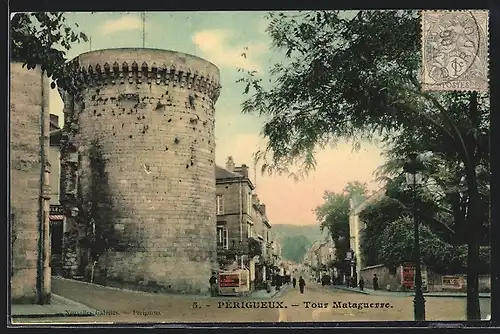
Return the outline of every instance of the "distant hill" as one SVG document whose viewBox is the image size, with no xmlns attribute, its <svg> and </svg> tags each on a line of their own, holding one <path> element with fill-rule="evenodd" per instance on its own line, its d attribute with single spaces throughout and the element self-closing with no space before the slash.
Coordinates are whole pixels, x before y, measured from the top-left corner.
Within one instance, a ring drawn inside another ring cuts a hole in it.
<svg viewBox="0 0 500 334">
<path fill-rule="evenodd" d="M 301 261 L 307 251 L 314 242 L 325 240 L 327 234 L 325 230 L 322 234 L 318 225 L 301 225 L 279 224 L 274 224 L 272 228 L 272 232 L 275 238 L 278 239 L 282 247 L 282 254 L 284 259 L 295 261 Z M 296 244 L 300 242 L 300 245 Z"/>
</svg>

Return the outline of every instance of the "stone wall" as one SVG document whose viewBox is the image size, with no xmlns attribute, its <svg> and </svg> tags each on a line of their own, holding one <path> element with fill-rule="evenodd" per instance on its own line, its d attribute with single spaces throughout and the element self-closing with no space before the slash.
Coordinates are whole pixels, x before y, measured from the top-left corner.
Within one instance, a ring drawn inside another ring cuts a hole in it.
<svg viewBox="0 0 500 334">
<path fill-rule="evenodd" d="M 29 70 L 23 68 L 21 63 L 11 62 L 10 78 L 11 82 L 10 109 L 10 146 L 11 150 L 10 173 L 10 195 L 12 251 L 11 293 L 12 303 L 36 303 L 41 301 L 37 299 L 37 274 L 43 275 L 43 298 L 42 302 L 47 302 L 50 298 L 50 289 L 49 242 L 48 213 L 49 209 L 48 196 L 49 190 L 47 186 L 45 197 L 41 201 L 41 180 L 48 186 L 48 172 L 42 176 L 41 163 L 41 121 L 42 109 L 45 113 L 44 126 L 45 133 L 44 144 L 45 155 L 47 154 L 49 143 L 49 82 L 39 69 Z M 42 249 L 44 253 L 43 272 L 38 273 L 39 247 L 40 236 L 42 230 L 40 224 L 41 220 L 45 222 L 45 241 Z M 39 210 L 43 211 L 43 220 Z"/>
<path fill-rule="evenodd" d="M 73 129 L 73 143 L 78 152 L 78 165 L 79 191 L 84 197 L 90 188 L 89 182 L 92 171 L 89 154 L 93 142 L 98 142 L 106 165 L 107 187 L 112 197 L 115 217 L 113 223 L 121 249 L 112 249 L 99 259 L 98 272 L 104 272 L 108 280 L 155 286 L 168 290 L 182 292 L 205 292 L 212 269 L 216 261 L 215 187 L 214 172 L 215 148 L 214 125 L 215 105 L 219 92 L 219 70 L 212 64 L 200 58 L 171 51 L 144 49 L 111 49 L 82 54 L 73 61 L 83 82 L 81 96 L 65 96 L 66 113 L 73 113 L 65 117 L 65 129 Z"/>
<path fill-rule="evenodd" d="M 445 291 L 446 292 L 456 292 L 454 291 L 467 292 L 467 275 L 462 273 L 454 275 L 444 275 L 430 271 L 429 284 L 430 291 L 437 292 Z M 486 293 L 491 291 L 491 275 L 479 275 L 479 293 Z M 453 277 L 454 276 L 461 279 L 463 281 L 456 286 L 443 285 L 443 276 Z"/>
<path fill-rule="evenodd" d="M 466 274 L 446 275 L 440 274 L 432 270 L 432 268 L 427 268 L 427 292 L 466 292 Z M 396 274 L 392 275 L 387 267 L 383 265 L 376 265 L 374 266 L 366 267 L 361 270 L 361 275 L 364 279 L 366 288 L 373 288 L 372 282 L 373 274 L 376 274 L 379 279 L 379 288 L 385 290 L 387 285 L 391 284 L 391 291 L 396 291 L 400 289 L 402 284 L 401 275 L 402 266 L 398 266 L 396 269 Z M 443 276 L 456 276 L 463 279 L 465 284 L 463 284 L 458 287 L 443 286 L 442 283 Z M 491 275 L 479 275 L 479 288 L 480 292 L 489 292 L 491 289 Z"/>
<path fill-rule="evenodd" d="M 373 275 L 376 274 L 378 278 L 379 289 L 386 290 L 386 287 L 389 283 L 391 286 L 391 291 L 396 291 L 401 284 L 401 269 L 402 268 L 398 267 L 395 275 L 391 274 L 388 268 L 383 265 L 376 265 L 372 266 L 363 268 L 360 272 L 363 279 L 365 283 L 365 287 L 371 289 L 373 288 Z"/>
</svg>

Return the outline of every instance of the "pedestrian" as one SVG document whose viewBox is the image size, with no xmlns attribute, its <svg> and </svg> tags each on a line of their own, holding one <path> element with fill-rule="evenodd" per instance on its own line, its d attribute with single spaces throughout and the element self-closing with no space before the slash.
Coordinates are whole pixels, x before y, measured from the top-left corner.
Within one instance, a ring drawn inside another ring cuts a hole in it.
<svg viewBox="0 0 500 334">
<path fill-rule="evenodd" d="M 283 278 L 281 275 L 277 275 L 276 280 L 276 290 L 280 290 L 281 286 L 282 286 Z"/>
<path fill-rule="evenodd" d="M 292 284 L 294 289 L 295 289 L 297 281 L 295 277 L 292 279 Z"/>
<path fill-rule="evenodd" d="M 211 295 L 212 297 L 217 296 L 217 278 L 214 272 L 212 272 L 212 274 L 209 280 L 210 288 Z"/>
<path fill-rule="evenodd" d="M 376 274 L 374 274 L 373 277 L 373 288 L 374 290 L 378 290 L 379 289 L 378 278 Z"/>
<path fill-rule="evenodd" d="M 302 279 L 302 275 L 301 277 L 300 275 L 299 282 L 298 281 L 299 285 L 300 293 L 303 294 L 304 292 L 305 282 L 303 278 Z"/>
<path fill-rule="evenodd" d="M 362 277 L 361 277 L 359 281 L 359 287 L 362 292 L 364 289 L 364 281 Z"/>
</svg>

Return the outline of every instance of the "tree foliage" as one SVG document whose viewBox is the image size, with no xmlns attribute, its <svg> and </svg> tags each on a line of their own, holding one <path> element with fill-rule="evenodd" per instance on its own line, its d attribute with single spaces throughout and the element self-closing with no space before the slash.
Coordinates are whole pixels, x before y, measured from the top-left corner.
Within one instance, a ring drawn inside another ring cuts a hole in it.
<svg viewBox="0 0 500 334">
<path fill-rule="evenodd" d="M 409 152 L 418 152 L 424 165 L 422 172 L 426 181 L 419 194 L 419 207 L 426 209 L 421 212 L 429 218 L 433 214 L 431 228 L 440 229 L 445 232 L 442 236 L 447 238 L 449 242 L 463 244 L 467 242 L 467 222 L 469 214 L 469 193 L 465 163 L 461 161 L 457 144 L 450 140 L 449 136 L 428 127 L 423 123 L 410 131 L 403 129 L 400 135 L 386 138 L 387 149 L 385 151 L 387 162 L 378 169 L 379 179 L 387 182 L 391 185 L 390 196 L 400 200 L 407 205 L 412 202 L 411 195 L 400 190 L 404 187 L 403 177 L 398 177 Z M 476 131 L 480 134 L 476 153 L 477 157 L 476 172 L 477 177 L 478 205 L 481 209 L 479 221 L 475 226 L 480 235 L 480 244 L 485 245 L 489 244 L 489 227 L 490 223 L 489 210 L 490 203 L 489 184 L 489 149 L 488 138 L 490 133 L 488 128 L 489 100 L 483 96 L 478 96 L 478 112 L 481 119 L 477 128 L 465 127 L 464 132 Z M 453 117 L 458 123 L 463 122 L 463 115 L 467 114 L 464 96 L 457 96 L 449 101 L 450 110 L 454 113 Z"/>
<path fill-rule="evenodd" d="M 412 261 L 413 241 L 413 221 L 407 218 L 416 214 L 420 224 L 421 248 L 422 259 L 423 263 L 432 267 L 435 272 L 450 273 L 464 272 L 467 248 L 463 241 L 463 236 L 457 236 L 453 227 L 453 216 L 443 211 L 439 205 L 444 202 L 436 203 L 432 192 L 425 186 L 419 188 L 414 197 L 400 177 L 389 181 L 386 187 L 386 196 L 366 208 L 360 215 L 360 220 L 366 224 L 361 237 L 361 251 L 365 265 L 385 264 L 391 267 L 407 261 Z M 487 272 L 490 261 L 483 259 L 483 254 L 479 261 L 481 273 Z M 486 248 L 481 252 L 484 254 Z M 414 205 L 416 210 L 412 210 Z"/>
<path fill-rule="evenodd" d="M 327 229 L 336 249 L 335 267 L 340 268 L 344 268 L 345 264 L 346 253 L 349 249 L 349 225 L 350 203 L 351 198 L 358 196 L 362 196 L 367 194 L 367 186 L 357 181 L 347 183 L 342 193 L 337 193 L 326 191 L 324 195 L 324 203 L 314 210 L 321 230 Z"/>
<path fill-rule="evenodd" d="M 435 271 L 445 274 L 450 274 L 463 273 L 467 265 L 467 249 L 465 245 L 453 245 L 443 240 L 426 225 L 419 225 L 419 231 L 422 263 L 430 267 Z M 413 262 L 414 256 L 413 250 L 414 238 L 414 233 L 413 229 L 414 225 L 413 219 L 407 216 L 403 217 L 389 223 L 380 235 L 375 236 L 380 241 L 380 248 L 377 253 L 381 261 L 385 264 L 390 267 L 399 265 L 405 262 Z M 484 256 L 488 251 L 489 248 L 483 248 L 481 253 L 480 262 L 480 271 L 486 273 L 490 271 L 490 262 L 488 258 Z"/>
<path fill-rule="evenodd" d="M 249 238 L 248 241 L 248 255 L 250 258 L 255 256 L 259 256 L 262 255 L 262 244 L 257 240 L 253 238 Z"/>
<path fill-rule="evenodd" d="M 66 54 L 71 48 L 72 44 L 88 40 L 87 36 L 82 32 L 75 31 L 79 28 L 77 24 L 73 25 L 68 24 L 64 12 L 33 12 L 31 13 L 17 13 L 12 16 L 10 24 L 11 50 L 11 60 L 22 62 L 29 69 L 33 69 L 39 66 L 53 81 L 52 88 L 55 88 L 57 83 L 61 88 L 66 88 L 72 82 L 68 77 L 72 73 L 70 68 L 66 64 Z"/>
<path fill-rule="evenodd" d="M 370 205 L 361 213 L 360 218 L 366 225 L 361 234 L 360 249 L 361 255 L 364 261 L 364 265 L 369 266 L 384 263 L 384 259 L 380 253 L 382 245 L 385 241 L 380 237 L 388 226 L 400 218 L 403 207 L 402 203 L 389 197 L 384 197 L 379 201 Z"/>
<path fill-rule="evenodd" d="M 278 172 L 288 171 L 288 167 L 297 166 L 300 172 L 306 172 L 315 166 L 314 152 L 343 138 L 359 143 L 360 139 L 373 139 L 377 135 L 388 145 L 407 153 L 418 150 L 418 138 L 427 138 L 431 145 L 426 148 L 443 157 L 443 163 L 453 164 L 453 158 L 463 176 L 463 186 L 467 195 L 466 213 L 463 227 L 468 247 L 468 302 L 467 313 L 470 320 L 479 318 L 478 280 L 479 236 L 488 211 L 481 199 L 482 177 L 487 184 L 488 169 L 482 162 L 488 160 L 488 130 L 489 106 L 488 97 L 474 92 L 423 92 L 419 82 L 421 54 L 420 22 L 417 11 L 359 11 L 355 12 L 321 11 L 322 12 L 280 13 L 270 14 L 268 31 L 276 48 L 284 52 L 288 59 L 275 65 L 271 72 L 273 76 L 271 88 L 265 89 L 260 78 L 253 72 L 239 81 L 246 83 L 244 92 L 251 96 L 242 105 L 243 113 L 254 113 L 267 116 L 262 132 L 269 142 L 265 150 L 257 153 L 256 158 L 263 160 L 265 168 Z"/>
<path fill-rule="evenodd" d="M 106 169 L 106 161 L 103 156 L 101 146 L 95 141 L 93 141 L 89 151 L 89 156 L 90 176 L 88 182 L 88 186 L 84 192 L 81 185 L 78 187 L 79 191 L 77 202 L 80 214 L 77 219 L 79 223 L 84 229 L 84 238 L 80 244 L 88 249 L 92 260 L 97 261 L 100 255 L 104 254 L 108 250 L 127 250 L 122 248 L 117 237 L 114 224 L 116 223 L 117 211 L 115 208 L 112 195 L 109 190 L 108 175 Z"/>
<path fill-rule="evenodd" d="M 290 236 L 285 238 L 283 242 L 282 255 L 284 259 L 292 261 L 296 263 L 300 263 L 302 262 L 307 251 L 312 243 L 306 236 L 302 235 L 295 236 Z"/>
</svg>

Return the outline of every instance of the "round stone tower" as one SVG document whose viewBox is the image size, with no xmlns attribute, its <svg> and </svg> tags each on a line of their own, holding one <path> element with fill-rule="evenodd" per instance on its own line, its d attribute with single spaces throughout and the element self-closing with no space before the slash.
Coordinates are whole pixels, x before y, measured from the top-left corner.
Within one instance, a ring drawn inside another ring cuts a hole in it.
<svg viewBox="0 0 500 334">
<path fill-rule="evenodd" d="M 80 221 L 86 224 L 86 235 L 90 231 L 102 244 L 96 246 L 98 262 L 94 271 L 96 276 L 104 276 L 108 282 L 118 282 L 180 292 L 206 291 L 208 279 L 216 261 L 216 226 L 214 169 L 215 151 L 214 125 L 215 103 L 219 95 L 219 70 L 214 64 L 195 56 L 166 50 L 135 49 L 111 49 L 84 53 L 74 60 L 79 90 L 76 94 L 62 93 L 65 104 L 65 119 L 62 169 L 68 180 L 63 180 L 66 206 L 78 207 Z"/>
</svg>

